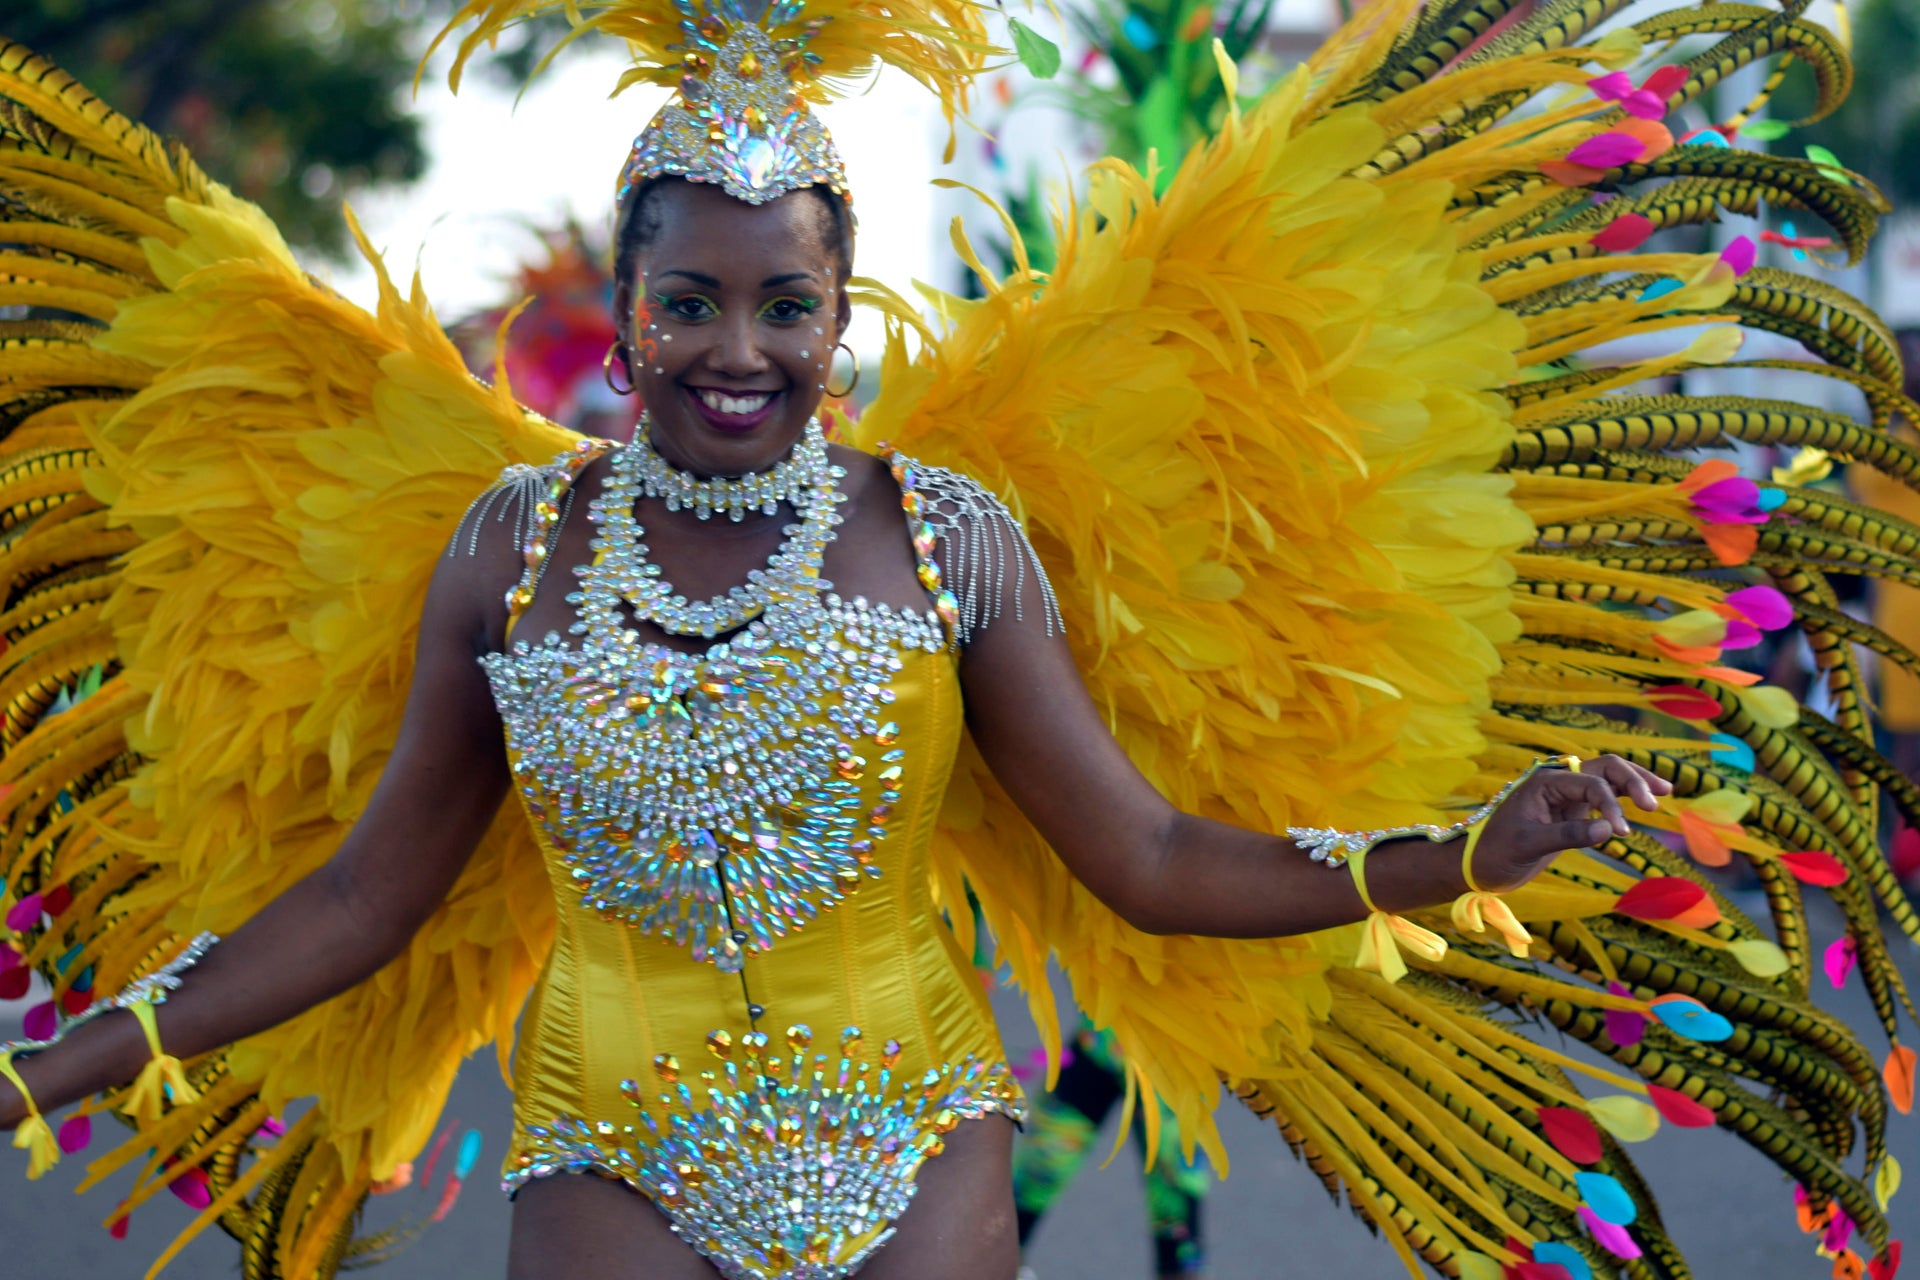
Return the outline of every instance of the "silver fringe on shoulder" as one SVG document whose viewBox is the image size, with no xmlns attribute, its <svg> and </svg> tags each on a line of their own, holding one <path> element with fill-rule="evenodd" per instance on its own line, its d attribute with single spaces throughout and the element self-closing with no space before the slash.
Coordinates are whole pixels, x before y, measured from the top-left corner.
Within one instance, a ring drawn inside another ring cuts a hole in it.
<svg viewBox="0 0 1920 1280">
<path fill-rule="evenodd" d="M 516 547 L 523 545 L 532 532 L 535 506 L 545 491 L 548 479 L 546 469 L 516 462 L 504 468 L 496 482 L 478 495 L 464 513 L 447 550 L 449 557 L 465 541 L 465 554 L 471 556 L 477 554 L 483 527 L 489 520 L 496 524 L 511 522 Z"/>
<path fill-rule="evenodd" d="M 488 523 L 509 525 L 513 534 L 513 546 L 516 552 L 527 545 L 536 527 L 536 506 L 547 495 L 553 476 L 570 454 L 564 453 L 554 462 L 542 468 L 523 463 L 508 464 L 493 484 L 476 497 L 464 513 L 445 554 L 450 557 L 465 543 L 464 555 L 477 555 L 484 528 Z M 558 528 L 564 525 L 573 503 L 575 487 L 570 484 L 560 502 Z M 536 571 L 532 586 L 537 589 L 544 577 L 548 562 L 543 560 Z"/>
<path fill-rule="evenodd" d="M 1047 636 L 1064 634 L 1065 629 L 1053 587 L 1022 526 L 1000 499 L 969 477 L 944 468 L 916 463 L 917 489 L 924 499 L 923 517 L 944 545 L 938 557 L 944 581 L 959 603 L 955 642 L 964 646 L 974 634 L 1004 615 L 1010 602 L 1014 620 L 1024 620 L 1026 586 L 1030 576 L 1041 600 Z"/>
</svg>

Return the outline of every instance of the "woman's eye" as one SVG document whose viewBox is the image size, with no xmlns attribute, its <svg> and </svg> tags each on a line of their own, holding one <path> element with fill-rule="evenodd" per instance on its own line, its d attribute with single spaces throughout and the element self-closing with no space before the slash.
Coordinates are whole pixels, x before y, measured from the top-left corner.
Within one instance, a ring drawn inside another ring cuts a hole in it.
<svg viewBox="0 0 1920 1280">
<path fill-rule="evenodd" d="M 773 299 L 762 308 L 761 314 L 763 318 L 782 323 L 794 323 L 813 313 L 818 304 L 807 300 L 789 297 Z"/>
<path fill-rule="evenodd" d="M 717 310 L 709 299 L 699 295 L 685 295 L 662 300 L 662 304 L 668 313 L 679 319 L 691 321 L 703 320 L 717 314 Z"/>
</svg>

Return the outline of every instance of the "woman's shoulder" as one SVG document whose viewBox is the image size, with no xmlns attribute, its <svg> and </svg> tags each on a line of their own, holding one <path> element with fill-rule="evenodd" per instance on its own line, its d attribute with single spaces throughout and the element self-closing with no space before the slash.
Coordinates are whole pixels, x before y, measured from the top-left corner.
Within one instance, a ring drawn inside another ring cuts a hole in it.
<svg viewBox="0 0 1920 1280">
<path fill-rule="evenodd" d="M 850 497 L 886 496 L 911 508 L 908 515 L 916 514 L 942 539 L 961 524 L 993 519 L 1013 520 L 1004 503 L 989 489 L 966 472 L 928 463 L 887 447 L 876 453 L 836 446 L 836 463 L 848 471 Z M 918 501 L 908 502 L 909 495 L 914 495 Z"/>
<path fill-rule="evenodd" d="M 861 485 L 884 485 L 890 498 L 902 505 L 917 552 L 937 570 L 939 584 L 952 593 L 956 640 L 962 645 L 1005 613 L 1023 619 L 1029 604 L 1037 604 L 1045 636 L 1063 632 L 1058 602 L 1042 564 L 1018 518 L 994 492 L 968 473 L 923 461 L 897 451 L 884 450 L 877 455 L 852 452 Z"/>
</svg>

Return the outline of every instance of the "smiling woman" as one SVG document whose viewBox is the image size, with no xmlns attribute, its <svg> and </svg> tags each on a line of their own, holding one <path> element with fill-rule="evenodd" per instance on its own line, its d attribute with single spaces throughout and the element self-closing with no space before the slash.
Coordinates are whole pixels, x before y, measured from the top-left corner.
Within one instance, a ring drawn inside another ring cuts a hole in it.
<svg viewBox="0 0 1920 1280">
<path fill-rule="evenodd" d="M 619 215 L 615 309 L 621 336 L 614 352 L 646 407 L 653 446 L 674 464 L 704 475 L 740 475 L 761 470 L 769 446 L 782 454 L 798 440 L 824 387 L 832 353 L 852 317 L 847 285 L 852 263 L 851 220 L 843 200 L 822 186 L 806 187 L 760 205 L 746 204 L 717 187 L 674 178 L 655 178 L 633 189 Z"/>
</svg>

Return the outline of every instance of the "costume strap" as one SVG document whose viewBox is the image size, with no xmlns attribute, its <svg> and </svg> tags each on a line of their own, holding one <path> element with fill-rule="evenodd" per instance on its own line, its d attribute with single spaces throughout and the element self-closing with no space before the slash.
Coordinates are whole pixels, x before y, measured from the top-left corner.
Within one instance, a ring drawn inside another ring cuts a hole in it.
<svg viewBox="0 0 1920 1280">
<path fill-rule="evenodd" d="M 549 550 L 570 508 L 574 485 L 587 465 L 614 447 L 611 441 L 591 437 L 583 439 L 544 468 L 528 468 L 510 479 L 504 474 L 501 483 L 476 500 L 475 509 L 509 484 L 518 490 L 507 498 L 521 503 L 522 558 L 525 567 L 518 583 L 505 595 L 508 618 L 505 635 L 510 639 L 519 618 L 531 604 L 544 574 Z M 474 509 L 470 509 L 468 519 L 474 518 Z"/>
<path fill-rule="evenodd" d="M 1468 890 L 1454 900 L 1450 914 L 1455 927 L 1466 933 L 1496 932 L 1502 937 L 1512 957 L 1523 958 L 1528 954 L 1533 938 L 1500 895 L 1483 889 L 1472 874 L 1472 859 L 1492 813 L 1488 811 L 1467 826 L 1462 855 L 1462 878 Z M 1577 756 L 1563 755 L 1538 761 L 1497 796 L 1493 807 L 1523 781 L 1541 768 L 1561 767 L 1579 773 L 1580 761 Z"/>
<path fill-rule="evenodd" d="M 1367 854 L 1372 851 L 1370 846 L 1351 853 L 1346 862 L 1357 890 L 1368 911 L 1357 961 L 1357 967 L 1378 971 L 1388 982 L 1397 982 L 1408 970 L 1401 953 L 1402 948 L 1434 963 L 1443 959 L 1448 949 L 1446 941 L 1437 934 L 1403 917 L 1383 911 L 1375 904 L 1366 885 L 1364 867 Z"/>
<path fill-rule="evenodd" d="M 12 1145 L 29 1153 L 28 1179 L 35 1180 L 58 1163 L 60 1150 L 52 1128 L 40 1111 L 29 1089 L 13 1064 L 16 1049 L 10 1048 L 0 1052 L 0 1075 L 20 1092 L 28 1112 L 28 1118 L 16 1128 Z"/>
<path fill-rule="evenodd" d="M 901 494 L 902 508 L 906 516 L 917 563 L 917 576 L 923 588 L 933 598 L 935 610 L 946 630 L 950 645 L 958 645 L 963 639 L 959 601 L 944 577 L 943 571 L 934 554 L 939 535 L 927 518 L 926 499 L 918 489 L 919 465 L 884 442 L 878 446 L 879 456 L 888 466 Z"/>
<path fill-rule="evenodd" d="M 181 1060 L 164 1052 L 158 1031 L 153 997 L 149 996 L 124 1006 L 136 1017 L 146 1038 L 152 1057 L 140 1073 L 120 1110 L 143 1128 L 161 1119 L 168 1105 L 198 1102 L 199 1094 L 187 1079 Z"/>
</svg>

